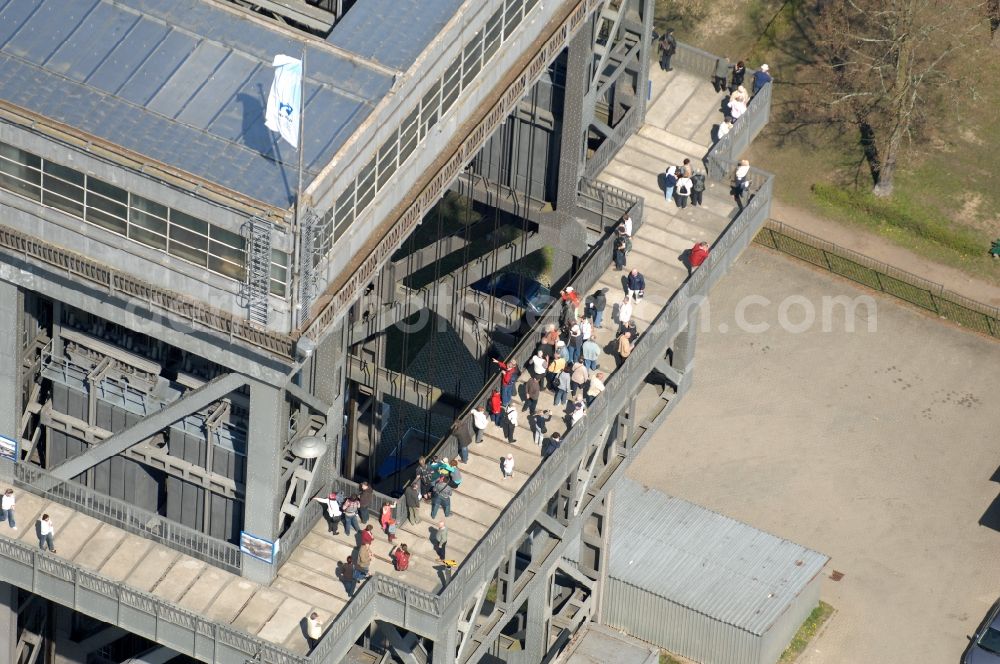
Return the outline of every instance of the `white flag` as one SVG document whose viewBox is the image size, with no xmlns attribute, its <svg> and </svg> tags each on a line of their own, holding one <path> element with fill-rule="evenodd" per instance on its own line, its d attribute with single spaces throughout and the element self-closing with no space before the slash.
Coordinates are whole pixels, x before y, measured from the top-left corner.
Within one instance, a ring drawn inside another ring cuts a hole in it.
<svg viewBox="0 0 1000 664">
<path fill-rule="evenodd" d="M 302 64 L 300 60 L 284 55 L 276 55 L 272 64 L 275 68 L 275 75 L 269 94 L 266 112 L 266 127 L 273 131 L 277 131 L 293 148 L 298 148 L 299 129 L 301 116 L 301 92 Z"/>
</svg>

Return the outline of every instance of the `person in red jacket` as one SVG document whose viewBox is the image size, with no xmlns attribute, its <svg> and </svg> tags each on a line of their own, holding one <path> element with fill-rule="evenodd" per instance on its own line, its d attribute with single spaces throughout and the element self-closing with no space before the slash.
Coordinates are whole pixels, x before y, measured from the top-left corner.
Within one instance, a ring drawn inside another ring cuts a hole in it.
<svg viewBox="0 0 1000 664">
<path fill-rule="evenodd" d="M 501 419 L 503 411 L 503 407 L 500 392 L 494 389 L 488 401 L 488 409 L 496 426 L 501 426 Z"/>
<path fill-rule="evenodd" d="M 502 404 L 505 408 L 512 399 L 518 373 L 518 368 L 516 360 L 511 360 L 508 364 L 493 358 L 493 363 L 496 364 L 501 371 L 501 386 L 500 391 Z"/>
<path fill-rule="evenodd" d="M 708 242 L 701 242 L 694 245 L 694 246 L 690 251 L 688 262 L 688 267 L 689 275 L 707 259 L 710 252 L 710 248 Z"/>
</svg>

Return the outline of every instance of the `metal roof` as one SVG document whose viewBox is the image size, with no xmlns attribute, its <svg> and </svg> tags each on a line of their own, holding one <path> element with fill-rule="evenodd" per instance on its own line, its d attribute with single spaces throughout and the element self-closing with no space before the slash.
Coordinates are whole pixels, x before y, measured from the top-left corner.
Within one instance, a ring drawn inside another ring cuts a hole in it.
<svg viewBox="0 0 1000 664">
<path fill-rule="evenodd" d="M 349 10 L 328 37 L 327 41 L 361 56 L 400 70 L 407 70 L 457 11 L 465 0 L 364 0 Z"/>
<path fill-rule="evenodd" d="M 829 560 L 827 556 L 707 509 L 643 486 L 625 478 L 615 488 L 612 502 L 611 541 L 608 575 L 690 609 L 757 635 L 765 633 L 801 591 Z"/>
<path fill-rule="evenodd" d="M 0 0 L 0 99 L 279 208 L 290 206 L 296 187 L 298 153 L 264 127 L 263 111 L 273 75 L 271 60 L 280 52 L 297 58 L 306 48 L 305 185 L 322 169 L 391 88 L 395 72 L 385 66 L 275 28 L 212 2 L 199 0 Z M 351 10 L 364 14 L 367 0 Z"/>
</svg>

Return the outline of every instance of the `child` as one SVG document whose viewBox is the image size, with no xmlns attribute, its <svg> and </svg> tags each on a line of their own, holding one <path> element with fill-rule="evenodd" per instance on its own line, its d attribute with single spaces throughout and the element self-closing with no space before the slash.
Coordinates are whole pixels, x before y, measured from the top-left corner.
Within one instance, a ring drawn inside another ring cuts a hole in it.
<svg viewBox="0 0 1000 664">
<path fill-rule="evenodd" d="M 394 542 L 397 529 L 396 522 L 393 515 L 397 503 L 393 503 L 383 505 L 380 521 L 384 531 L 387 535 L 390 543 Z"/>
<path fill-rule="evenodd" d="M 512 454 L 508 454 L 502 463 L 503 479 L 507 479 L 513 475 L 514 465 L 514 458 Z"/>
</svg>

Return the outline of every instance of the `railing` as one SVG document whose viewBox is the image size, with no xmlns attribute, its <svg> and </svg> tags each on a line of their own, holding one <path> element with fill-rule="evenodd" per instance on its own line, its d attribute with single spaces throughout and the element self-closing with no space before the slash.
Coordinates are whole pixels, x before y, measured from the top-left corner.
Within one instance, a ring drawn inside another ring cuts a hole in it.
<svg viewBox="0 0 1000 664">
<path fill-rule="evenodd" d="M 769 215 L 773 178 L 768 176 L 754 196 L 716 242 L 706 262 L 694 272 L 674 294 L 639 340 L 629 358 L 608 378 L 606 391 L 593 404 L 585 417 L 568 431 L 560 448 L 540 465 L 461 564 L 452 580 L 440 595 L 444 606 L 462 605 L 470 595 L 489 581 L 489 576 L 507 553 L 507 545 L 525 533 L 538 514 L 545 509 L 550 497 L 564 485 L 565 478 L 576 472 L 590 449 L 588 442 L 600 439 L 638 390 L 657 361 L 663 359 L 669 345 L 688 322 L 691 307 L 696 308 L 752 239 Z"/>
<path fill-rule="evenodd" d="M 180 653 L 221 664 L 244 664 L 247 660 L 271 664 L 306 664 L 306 659 L 248 633 L 204 619 L 199 615 L 150 594 L 125 587 L 121 583 L 82 568 L 64 559 L 42 552 L 35 547 L 3 537 L 0 541 L 0 579 L 108 623 L 121 626 L 138 635 L 152 639 Z"/>
<path fill-rule="evenodd" d="M 240 574 L 242 558 L 241 550 L 233 544 L 217 539 L 121 500 L 101 494 L 79 483 L 60 480 L 38 467 L 26 462 L 13 464 L 15 484 L 31 492 L 82 513 L 87 514 L 124 530 L 164 544 L 193 557 L 236 574 Z"/>
<path fill-rule="evenodd" d="M 622 146 L 635 132 L 642 123 L 643 118 L 641 105 L 637 103 L 630 108 L 622 119 L 614 126 L 611 134 L 607 136 L 595 152 L 587 159 L 584 171 L 584 176 L 589 179 L 595 179 L 611 161 Z"/>
<path fill-rule="evenodd" d="M 1000 339 L 1000 309 L 970 299 L 946 289 L 941 285 L 785 225 L 770 219 L 755 238 L 756 242 L 800 259 L 879 291 L 894 296 L 961 325 Z"/>
<path fill-rule="evenodd" d="M 704 161 L 709 177 L 718 180 L 726 179 L 728 164 L 736 161 L 750 145 L 769 120 L 771 100 L 772 84 L 767 84 L 750 101 L 746 112 L 734 122 L 732 129 L 712 145 L 705 156 Z"/>
<path fill-rule="evenodd" d="M 226 312 L 212 308 L 196 300 L 112 269 L 96 261 L 39 240 L 7 226 L 0 226 L 0 247 L 14 254 L 42 262 L 52 267 L 103 288 L 111 296 L 133 298 L 152 308 L 167 311 L 184 319 L 193 325 L 199 325 L 250 344 L 284 359 L 294 358 L 294 341 L 291 337 L 258 328 Z"/>
</svg>

